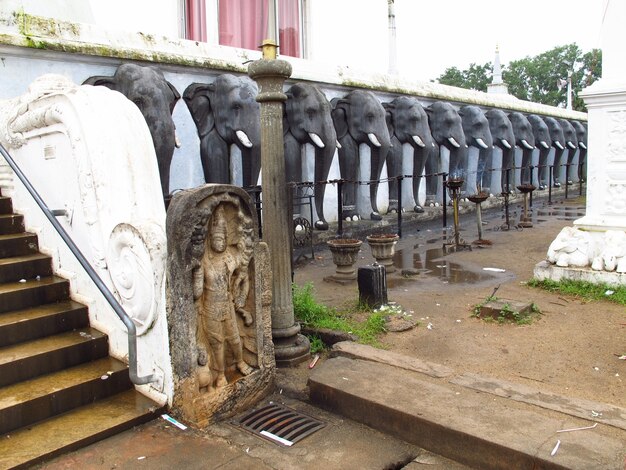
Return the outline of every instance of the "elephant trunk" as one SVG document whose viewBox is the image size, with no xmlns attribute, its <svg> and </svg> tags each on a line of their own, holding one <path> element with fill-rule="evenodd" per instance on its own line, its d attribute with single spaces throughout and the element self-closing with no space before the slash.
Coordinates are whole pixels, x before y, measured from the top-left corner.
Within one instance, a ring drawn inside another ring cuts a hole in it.
<svg viewBox="0 0 626 470">
<path fill-rule="evenodd" d="M 323 147 L 315 146 L 314 196 L 316 212 L 318 219 L 315 225 L 318 230 L 328 230 L 328 225 L 324 213 L 324 201 L 328 176 L 330 171 L 330 167 L 336 150 L 336 139 L 334 138 L 330 141 L 325 143 Z"/>
<path fill-rule="evenodd" d="M 380 146 L 371 146 L 371 168 L 370 179 L 372 182 L 370 185 L 370 199 L 372 211 L 371 217 L 373 220 L 377 220 L 381 218 L 377 204 L 377 200 L 380 176 L 390 148 L 390 141 L 387 140 L 380 143 Z"/>
<path fill-rule="evenodd" d="M 175 129 L 174 122 L 170 119 L 161 119 L 148 122 L 148 126 L 151 134 L 157 159 L 162 191 L 164 198 L 169 195 L 169 180 L 170 166 L 176 144 Z"/>
</svg>

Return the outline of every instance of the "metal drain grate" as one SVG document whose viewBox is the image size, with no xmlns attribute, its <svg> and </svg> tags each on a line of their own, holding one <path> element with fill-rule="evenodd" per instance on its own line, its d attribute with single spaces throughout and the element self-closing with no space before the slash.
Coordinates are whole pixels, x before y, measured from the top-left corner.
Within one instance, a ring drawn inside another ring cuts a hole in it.
<svg viewBox="0 0 626 470">
<path fill-rule="evenodd" d="M 236 424 L 253 433 L 276 443 L 286 446 L 290 446 L 301 440 L 324 427 L 326 423 L 291 409 L 284 406 L 273 403 L 264 407 L 254 411 L 236 421 Z"/>
</svg>

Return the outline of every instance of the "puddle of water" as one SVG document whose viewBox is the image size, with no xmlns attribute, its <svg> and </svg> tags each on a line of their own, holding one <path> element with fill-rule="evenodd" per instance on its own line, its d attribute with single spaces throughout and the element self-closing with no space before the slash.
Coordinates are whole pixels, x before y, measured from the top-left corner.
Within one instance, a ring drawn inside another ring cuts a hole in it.
<svg viewBox="0 0 626 470">
<path fill-rule="evenodd" d="M 405 269 L 417 269 L 421 274 L 408 279 L 387 279 L 388 287 L 392 288 L 403 283 L 418 279 L 422 276 L 436 277 L 444 283 L 455 284 L 460 284 L 462 283 L 471 284 L 494 279 L 497 277 L 486 272 L 469 270 L 458 263 L 450 262 L 444 258 L 444 253 L 442 248 L 429 249 L 424 252 L 416 252 L 409 249 L 397 250 L 394 256 L 394 266 L 400 270 Z"/>
</svg>

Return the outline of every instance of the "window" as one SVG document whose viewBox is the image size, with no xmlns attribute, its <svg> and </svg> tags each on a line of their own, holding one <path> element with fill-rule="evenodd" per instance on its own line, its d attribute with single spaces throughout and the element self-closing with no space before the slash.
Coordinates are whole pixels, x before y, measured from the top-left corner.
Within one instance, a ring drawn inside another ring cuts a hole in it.
<svg viewBox="0 0 626 470">
<path fill-rule="evenodd" d="M 217 2 L 218 43 L 222 45 L 257 50 L 261 44 L 262 40 L 266 38 L 269 12 L 269 1 L 275 1 L 277 6 L 280 54 L 295 57 L 302 57 L 302 0 L 185 0 L 186 38 L 207 42 L 206 2 Z"/>
</svg>

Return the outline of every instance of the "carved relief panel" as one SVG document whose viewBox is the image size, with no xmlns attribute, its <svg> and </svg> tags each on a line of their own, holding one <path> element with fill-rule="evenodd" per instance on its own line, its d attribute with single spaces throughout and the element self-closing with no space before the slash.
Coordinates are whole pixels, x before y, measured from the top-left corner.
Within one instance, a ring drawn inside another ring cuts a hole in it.
<svg viewBox="0 0 626 470">
<path fill-rule="evenodd" d="M 263 396 L 269 387 L 275 366 L 274 362 L 270 320 L 271 289 L 267 246 L 256 241 L 257 226 L 248 195 L 239 188 L 227 185 L 207 185 L 200 188 L 179 193 L 173 199 L 168 212 L 168 320 L 171 332 L 170 341 L 175 382 L 174 411 L 185 421 L 203 426 L 214 420 L 232 415 Z"/>
</svg>

